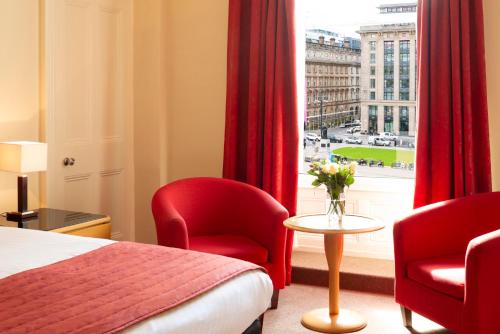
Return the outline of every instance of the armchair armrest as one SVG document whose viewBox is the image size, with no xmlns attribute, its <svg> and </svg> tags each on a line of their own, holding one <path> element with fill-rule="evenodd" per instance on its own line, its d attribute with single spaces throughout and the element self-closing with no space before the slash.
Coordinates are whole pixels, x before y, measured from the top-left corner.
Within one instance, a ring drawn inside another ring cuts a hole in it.
<svg viewBox="0 0 500 334">
<path fill-rule="evenodd" d="M 283 263 L 285 254 L 286 229 L 282 222 L 289 217 L 288 211 L 278 202 L 268 194 L 258 189 L 261 194 L 252 199 L 251 205 L 244 210 L 239 211 L 235 213 L 244 223 L 242 225 L 245 235 L 257 241 L 269 250 L 269 261 L 273 263 Z"/>
<path fill-rule="evenodd" d="M 500 324 L 498 320 L 500 313 L 498 306 L 500 298 L 500 230 L 496 230 L 473 239 L 469 244 L 466 255 L 465 301 L 464 314 L 468 315 L 464 319 L 464 333 L 475 333 L 479 334 L 494 333 L 500 333 Z"/>
<path fill-rule="evenodd" d="M 153 198 L 152 205 L 152 210 L 157 230 L 158 244 L 160 245 L 185 249 L 189 249 L 188 230 L 185 221 L 175 208 L 169 202 L 156 197 L 159 196 L 158 192 Z"/>
</svg>

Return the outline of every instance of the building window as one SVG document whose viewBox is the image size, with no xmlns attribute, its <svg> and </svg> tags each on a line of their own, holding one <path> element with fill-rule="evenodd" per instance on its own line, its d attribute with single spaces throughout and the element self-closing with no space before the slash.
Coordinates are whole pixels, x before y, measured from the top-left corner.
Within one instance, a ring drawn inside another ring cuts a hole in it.
<svg viewBox="0 0 500 334">
<path fill-rule="evenodd" d="M 399 107 L 399 117 L 400 127 L 399 132 L 400 130 L 400 135 L 408 135 L 409 127 L 409 114 L 408 107 L 406 106 L 401 106 L 403 107 Z"/>
<path fill-rule="evenodd" d="M 384 132 L 393 132 L 393 107 L 391 106 L 384 106 Z"/>
<path fill-rule="evenodd" d="M 394 98 L 393 94 L 394 92 L 394 80 L 392 79 L 384 79 L 384 100 L 393 100 Z"/>
<path fill-rule="evenodd" d="M 369 134 L 374 134 L 378 132 L 377 130 L 378 122 L 378 107 L 375 105 L 369 105 L 368 109 L 368 119 L 369 123 L 368 124 L 368 130 Z"/>
<path fill-rule="evenodd" d="M 370 51 L 376 51 L 376 41 L 370 41 L 369 44 L 370 47 Z"/>
<path fill-rule="evenodd" d="M 394 99 L 394 95 L 393 92 L 388 92 L 384 91 L 384 100 L 392 100 Z"/>
<path fill-rule="evenodd" d="M 400 100 L 408 101 L 409 99 L 409 79 L 401 79 L 400 82 Z"/>
<path fill-rule="evenodd" d="M 375 87 L 376 89 L 376 82 L 374 78 L 370 79 L 370 88 L 374 89 Z"/>
<path fill-rule="evenodd" d="M 384 100 L 394 100 L 394 41 L 384 41 Z"/>
<path fill-rule="evenodd" d="M 376 98 L 376 92 L 374 91 L 370 91 L 370 100 L 375 100 Z"/>
<path fill-rule="evenodd" d="M 371 66 L 370 69 L 370 75 L 376 75 L 376 68 L 375 66 Z"/>
<path fill-rule="evenodd" d="M 370 56 L 370 62 L 371 64 L 375 64 L 376 62 L 376 55 L 375 53 L 371 53 Z"/>
</svg>

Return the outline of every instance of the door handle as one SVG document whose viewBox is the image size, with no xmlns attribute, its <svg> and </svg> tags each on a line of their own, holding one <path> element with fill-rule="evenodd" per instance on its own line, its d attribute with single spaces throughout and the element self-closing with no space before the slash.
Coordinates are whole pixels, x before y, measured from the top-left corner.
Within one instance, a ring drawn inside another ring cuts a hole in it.
<svg viewBox="0 0 500 334">
<path fill-rule="evenodd" d="M 66 166 L 73 166 L 75 164 L 76 160 L 73 158 L 69 158 L 67 157 L 63 159 L 63 165 Z"/>
</svg>

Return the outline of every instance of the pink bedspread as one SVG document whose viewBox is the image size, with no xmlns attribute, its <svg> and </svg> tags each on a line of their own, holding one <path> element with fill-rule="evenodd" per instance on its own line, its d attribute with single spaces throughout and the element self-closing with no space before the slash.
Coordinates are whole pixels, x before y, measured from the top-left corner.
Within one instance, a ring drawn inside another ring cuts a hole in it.
<svg viewBox="0 0 500 334">
<path fill-rule="evenodd" d="M 118 242 L 67 260 L 43 267 L 19 273 L 0 280 L 0 333 L 114 333 L 145 319 L 174 307 L 241 273 L 259 267 L 250 263 L 220 256 L 165 247 L 126 242 Z"/>
</svg>

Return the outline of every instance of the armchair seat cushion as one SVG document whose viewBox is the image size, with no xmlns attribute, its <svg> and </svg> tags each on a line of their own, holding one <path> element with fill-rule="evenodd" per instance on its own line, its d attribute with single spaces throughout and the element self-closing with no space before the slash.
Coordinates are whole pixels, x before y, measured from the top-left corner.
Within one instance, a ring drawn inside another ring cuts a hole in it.
<svg viewBox="0 0 500 334">
<path fill-rule="evenodd" d="M 465 269 L 465 257 L 464 253 L 459 255 L 433 258 L 411 262 L 407 266 L 407 272 L 408 278 L 413 280 L 427 287 L 463 301 L 464 297 Z"/>
<path fill-rule="evenodd" d="M 189 240 L 189 247 L 191 250 L 215 254 L 231 257 L 250 262 L 261 265 L 268 262 L 268 250 L 258 243 L 244 236 L 230 235 L 212 235 L 210 236 L 203 236 L 191 237 Z"/>
</svg>

